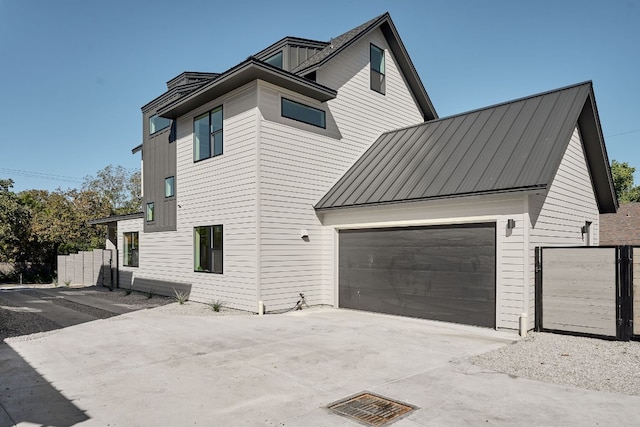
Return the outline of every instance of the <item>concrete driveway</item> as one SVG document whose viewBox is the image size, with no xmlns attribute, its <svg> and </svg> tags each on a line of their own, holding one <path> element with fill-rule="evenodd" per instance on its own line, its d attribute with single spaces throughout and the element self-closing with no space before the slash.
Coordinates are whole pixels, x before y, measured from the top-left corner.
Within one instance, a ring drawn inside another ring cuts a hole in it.
<svg viewBox="0 0 640 427">
<path fill-rule="evenodd" d="M 312 309 L 281 315 L 200 317 L 171 315 L 154 308 L 73 326 L 30 339 L 11 339 L 0 347 L 0 425 L 191 426 L 356 426 L 361 424 L 327 410 L 326 405 L 365 390 L 416 406 L 417 410 L 396 422 L 393 426 L 460 425 L 633 425 L 640 421 L 640 398 L 586 390 L 522 379 L 483 370 L 467 361 L 467 357 L 502 347 L 517 339 L 516 334 L 435 322 L 337 309 Z"/>
</svg>

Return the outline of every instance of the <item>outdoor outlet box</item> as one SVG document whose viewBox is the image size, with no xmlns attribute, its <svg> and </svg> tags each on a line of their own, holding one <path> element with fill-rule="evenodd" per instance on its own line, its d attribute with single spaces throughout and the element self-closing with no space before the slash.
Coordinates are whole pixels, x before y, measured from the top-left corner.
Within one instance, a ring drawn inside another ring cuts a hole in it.
<svg viewBox="0 0 640 427">
<path fill-rule="evenodd" d="M 305 238 L 309 237 L 309 235 L 308 230 L 304 229 L 301 229 L 300 232 L 300 236 L 301 238 Z"/>
</svg>

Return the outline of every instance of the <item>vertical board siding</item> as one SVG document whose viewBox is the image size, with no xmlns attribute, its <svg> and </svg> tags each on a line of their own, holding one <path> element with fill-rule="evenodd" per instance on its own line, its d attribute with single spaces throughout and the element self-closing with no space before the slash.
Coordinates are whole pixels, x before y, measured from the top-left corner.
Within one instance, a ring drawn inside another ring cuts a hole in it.
<svg viewBox="0 0 640 427">
<path fill-rule="evenodd" d="M 338 90 L 337 98 L 321 104 L 266 83 L 260 83 L 260 110 L 263 118 L 260 136 L 260 193 L 261 297 L 268 311 L 293 307 L 299 298 L 299 292 L 304 293 L 308 303 L 333 305 L 335 300 L 333 228 L 323 227 L 312 207 L 383 132 L 423 122 L 423 118 L 397 67 L 382 33 L 378 29 L 368 37 L 355 43 L 317 71 L 317 82 Z M 282 95 L 327 111 L 327 129 L 322 129 L 280 117 L 280 100 Z M 371 90 L 369 76 L 369 46 L 371 42 L 386 50 L 386 96 Z M 308 241 L 301 238 L 299 233 L 304 229 L 310 233 Z"/>
<path fill-rule="evenodd" d="M 599 212 L 581 141 L 579 130 L 575 128 L 568 146 L 547 194 L 531 196 L 529 200 L 530 206 L 531 225 L 529 251 L 530 282 L 529 287 L 529 313 L 535 313 L 535 256 L 534 252 L 536 246 L 581 246 L 586 245 L 586 240 L 582 236 L 580 228 L 588 221 L 592 222 L 592 245 L 596 247 L 599 243 Z M 534 315 L 529 315 L 529 328 L 534 326 Z"/>
<path fill-rule="evenodd" d="M 543 312 L 542 327 L 548 329 L 611 336 L 616 337 L 616 248 L 565 249 L 561 248 L 550 248 L 543 251 Z"/>
</svg>

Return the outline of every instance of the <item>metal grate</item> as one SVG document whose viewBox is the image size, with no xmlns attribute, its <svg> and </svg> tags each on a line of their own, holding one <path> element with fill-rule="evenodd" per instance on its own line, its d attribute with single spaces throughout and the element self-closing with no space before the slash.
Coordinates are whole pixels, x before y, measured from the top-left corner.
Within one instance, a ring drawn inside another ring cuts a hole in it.
<svg viewBox="0 0 640 427">
<path fill-rule="evenodd" d="M 364 392 L 355 396 L 344 399 L 328 406 L 329 409 L 339 414 L 358 421 L 369 426 L 385 426 L 416 409 L 416 407 L 367 392 Z"/>
</svg>

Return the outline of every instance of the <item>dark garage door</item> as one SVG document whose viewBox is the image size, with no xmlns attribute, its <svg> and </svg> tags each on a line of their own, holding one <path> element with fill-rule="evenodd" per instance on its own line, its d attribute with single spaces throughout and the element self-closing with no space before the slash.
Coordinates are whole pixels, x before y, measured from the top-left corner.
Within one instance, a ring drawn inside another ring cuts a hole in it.
<svg viewBox="0 0 640 427">
<path fill-rule="evenodd" d="M 490 327 L 495 327 L 495 223 L 487 224 L 352 230 L 340 230 L 339 235 L 339 303 L 340 307 Z"/>
</svg>

